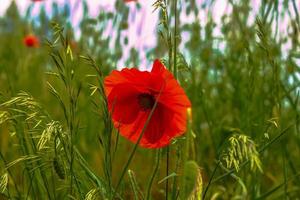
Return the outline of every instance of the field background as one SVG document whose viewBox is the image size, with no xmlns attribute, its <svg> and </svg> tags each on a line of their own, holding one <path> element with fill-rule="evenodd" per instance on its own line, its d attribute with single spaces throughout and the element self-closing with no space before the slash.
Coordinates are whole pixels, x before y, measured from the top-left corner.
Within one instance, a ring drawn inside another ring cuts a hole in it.
<svg viewBox="0 0 300 200">
<path fill-rule="evenodd" d="M 166 9 L 150 0 L 126 3 L 122 1 L 97 3 L 90 1 L 47 1 L 41 2 L 0 0 L 1 7 L 0 30 L 0 199 L 167 199 L 199 199 L 300 199 L 300 125 L 299 118 L 300 66 L 300 18 L 299 14 L 300 2 L 296 0 L 227 1 L 215 0 L 178 0 L 176 12 L 174 1 L 167 2 Z M 178 79 L 193 104 L 189 113 L 188 128 L 184 137 L 178 138 L 167 148 L 159 150 L 138 148 L 127 169 L 126 164 L 135 145 L 118 135 L 117 130 L 111 129 L 102 94 L 98 92 L 103 78 L 113 70 L 125 67 L 138 67 L 143 70 L 150 70 L 152 61 L 156 58 L 162 59 L 171 70 L 176 62 Z M 25 47 L 22 39 L 29 34 L 35 34 L 40 40 L 40 46 L 36 48 Z M 166 175 L 166 158 L 169 157 L 169 176 Z M 168 56 L 175 50 L 176 58 Z M 170 44 L 167 37 L 170 32 L 171 38 Z"/>
</svg>

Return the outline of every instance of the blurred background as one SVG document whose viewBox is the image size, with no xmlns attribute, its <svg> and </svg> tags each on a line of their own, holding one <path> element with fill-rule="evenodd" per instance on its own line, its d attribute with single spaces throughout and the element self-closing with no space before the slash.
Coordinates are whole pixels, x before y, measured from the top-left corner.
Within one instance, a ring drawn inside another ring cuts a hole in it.
<svg viewBox="0 0 300 200">
<path fill-rule="evenodd" d="M 300 169 L 299 155 L 300 151 L 299 101 L 300 83 L 300 50 L 299 46 L 300 34 L 299 0 L 178 0 L 179 19 L 178 24 L 178 79 L 192 102 L 192 120 L 189 131 L 192 136 L 188 157 L 200 166 L 204 187 L 208 183 L 218 160 L 222 160 L 222 154 L 230 144 L 227 139 L 236 133 L 248 136 L 252 142 L 246 145 L 261 149 L 279 134 L 291 125 L 285 136 L 259 154 L 262 171 L 253 171 L 251 167 L 234 174 L 239 178 L 228 176 L 213 183 L 206 197 L 212 199 L 294 199 L 300 195 L 300 180 L 297 175 Z M 56 40 L 51 24 L 52 20 L 62 26 L 69 39 L 74 61 L 75 78 L 77 86 L 82 88 L 78 103 L 77 115 L 80 120 L 79 132 L 76 138 L 76 144 L 93 169 L 99 176 L 103 175 L 101 148 L 96 138 L 104 132 L 103 118 L 92 102 L 97 102 L 99 97 L 92 95 L 95 71 L 79 59 L 80 55 L 90 55 L 100 67 L 104 75 L 108 75 L 112 70 L 127 67 L 138 67 L 143 70 L 150 70 L 152 62 L 155 58 L 168 60 L 168 48 L 160 33 L 164 31 L 162 24 L 162 13 L 153 7 L 154 0 L 125 1 L 105 0 L 94 1 L 76 0 L 42 0 L 38 1 L 24 0 L 0 0 L 0 82 L 1 102 L 5 102 L 24 91 L 32 95 L 55 120 L 63 122 L 64 117 L 59 103 L 46 87 L 48 81 L 59 91 L 63 91 L 63 86 L 56 78 L 49 75 L 55 68 L 46 42 Z M 130 168 L 135 172 L 142 189 L 146 188 L 149 175 L 153 169 L 155 154 L 147 149 L 139 149 Z M 0 150 L 6 160 L 12 161 L 23 155 L 18 150 L 17 140 L 14 135 L 16 131 L 7 123 L 1 122 L 0 131 Z M 118 142 L 118 146 L 113 164 L 113 182 L 117 179 L 122 168 L 133 145 L 121 137 Z M 164 199 L 164 185 L 157 182 L 164 178 L 165 164 L 162 160 L 161 166 L 153 187 L 153 199 Z M 176 172 L 176 159 L 182 142 L 179 138 L 172 146 L 171 172 Z M 169 1 L 168 7 L 170 31 L 174 31 L 174 18 L 173 1 Z M 231 168 L 224 168 L 217 169 L 216 175 L 220 176 Z M 132 198 L 132 192 L 127 192 L 126 185 L 122 188 L 128 198 Z M 117 135 L 113 136 L 113 144 L 117 143 Z M 27 36 L 35 36 L 33 40 Z M 85 192 L 92 186 L 88 185 Z M 63 185 L 63 181 L 56 184 Z M 16 170 L 17 175 L 22 175 Z"/>
<path fill-rule="evenodd" d="M 157 41 L 156 36 L 158 29 L 159 18 L 158 12 L 154 12 L 153 5 L 154 1 L 131 1 L 131 2 L 103 0 L 99 1 L 59 0 L 33 1 L 29 0 L 21 1 L 15 1 L 20 17 L 27 20 L 30 24 L 27 28 L 28 33 L 32 27 L 42 27 L 41 14 L 49 21 L 61 14 L 65 17 L 62 21 L 68 26 L 72 27 L 74 34 L 76 40 L 80 39 L 82 33 L 81 28 L 82 22 L 88 18 L 98 18 L 100 13 L 112 13 L 116 12 L 126 16 L 115 19 L 115 23 L 107 22 L 105 29 L 99 37 L 104 38 L 111 37 L 110 46 L 113 50 L 115 40 L 120 39 L 125 55 L 118 61 L 118 65 L 121 69 L 128 59 L 130 50 L 134 49 L 139 51 L 138 60 L 144 65 L 140 67 L 145 67 L 149 65 L 146 61 L 146 57 L 156 45 Z M 180 12 L 180 23 L 185 24 L 189 24 L 197 21 L 201 26 L 205 26 L 210 19 L 213 19 L 214 25 L 212 32 L 213 36 L 221 39 L 215 41 L 215 47 L 223 50 L 226 44 L 222 39 L 222 20 L 225 15 L 229 15 L 233 10 L 232 1 L 210 0 L 195 0 L 190 3 L 180 2 L 181 10 L 187 12 Z M 295 1 L 295 4 L 283 0 L 275 3 L 278 7 L 276 12 L 280 13 L 277 23 L 272 23 L 272 31 L 281 33 L 276 35 L 278 40 L 281 35 L 285 35 L 293 31 L 290 19 L 291 17 L 296 19 L 298 14 L 294 11 L 299 7 L 300 2 Z M 259 15 L 265 2 L 258 0 L 249 0 L 249 14 L 245 22 L 249 25 L 253 24 L 257 15 Z M 1 0 L 0 16 L 5 17 L 5 14 L 13 1 L 11 0 Z M 191 38 L 191 34 L 187 31 L 181 31 L 181 43 L 179 47 L 182 51 L 186 43 Z M 118 31 L 114 28 L 117 22 L 127 27 L 118 35 Z M 283 44 L 283 52 L 288 51 L 292 45 L 290 40 Z M 204 29 L 199 32 L 204 35 Z M 285 9 L 290 10 L 287 13 Z M 183 53 L 188 54 L 185 50 Z M 131 25 L 125 25 L 126 23 Z"/>
</svg>

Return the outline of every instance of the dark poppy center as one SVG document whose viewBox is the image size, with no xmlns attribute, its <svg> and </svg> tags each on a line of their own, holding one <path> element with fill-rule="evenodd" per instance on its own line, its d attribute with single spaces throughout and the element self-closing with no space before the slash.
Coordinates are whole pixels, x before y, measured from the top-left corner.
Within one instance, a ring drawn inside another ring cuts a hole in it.
<svg viewBox="0 0 300 200">
<path fill-rule="evenodd" d="M 152 107 L 153 107 L 155 103 L 155 99 L 152 95 L 144 93 L 142 95 L 141 93 L 138 97 L 138 99 L 139 105 L 140 105 L 142 109 L 146 110 L 148 109 L 152 109 Z"/>
</svg>

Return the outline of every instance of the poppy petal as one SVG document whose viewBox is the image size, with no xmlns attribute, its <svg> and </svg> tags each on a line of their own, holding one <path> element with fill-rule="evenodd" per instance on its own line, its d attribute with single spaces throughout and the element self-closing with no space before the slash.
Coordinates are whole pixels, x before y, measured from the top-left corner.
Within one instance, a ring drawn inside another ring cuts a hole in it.
<svg viewBox="0 0 300 200">
<path fill-rule="evenodd" d="M 134 122 L 127 124 L 122 123 L 118 123 L 116 120 L 114 124 L 115 126 L 115 127 L 119 129 L 120 134 L 125 137 L 131 141 L 135 143 L 138 139 L 139 135 L 141 132 L 149 114 L 149 112 L 139 112 L 137 115 L 136 120 L 135 118 Z"/>
<path fill-rule="evenodd" d="M 190 102 L 184 91 L 174 77 L 159 60 L 155 60 L 151 72 L 144 71 L 140 71 L 136 69 L 124 69 L 120 71 L 113 71 L 109 76 L 105 78 L 104 85 L 109 104 L 109 108 L 112 113 L 112 116 L 115 127 L 119 129 L 121 135 L 133 142 L 136 143 L 144 127 L 151 110 L 151 103 L 146 104 L 141 101 L 141 96 L 157 99 L 159 97 L 157 106 L 141 139 L 139 145 L 148 148 L 159 148 L 168 145 L 173 138 L 182 135 L 186 130 L 187 112 L 187 108 L 191 106 Z"/>
<path fill-rule="evenodd" d="M 186 122 L 186 114 L 180 115 L 174 113 L 167 108 L 162 105 L 158 105 L 152 116 L 141 140 L 139 145 L 146 148 L 159 148 L 168 145 L 173 137 L 179 136 L 185 132 Z M 150 112 L 139 112 L 138 116 L 133 123 L 127 124 L 119 124 L 119 130 L 122 135 L 134 143 L 136 143 L 142 131 Z M 173 126 L 168 126 L 170 124 Z"/>
<path fill-rule="evenodd" d="M 158 104 L 156 109 L 154 112 L 152 117 L 144 134 L 144 137 L 147 142 L 147 143 L 154 144 L 158 142 L 162 137 L 163 136 L 167 126 L 166 125 L 165 123 L 167 122 L 168 123 L 171 119 L 172 121 L 173 114 L 172 112 L 168 112 L 168 110 L 163 107 L 164 106 Z"/>
<path fill-rule="evenodd" d="M 183 134 L 186 130 L 186 112 L 181 114 L 175 113 L 170 110 L 162 105 L 161 104 L 159 108 L 156 113 L 155 111 L 152 118 L 148 126 L 143 139 L 141 142 L 141 146 L 148 148 L 158 148 L 163 147 L 169 144 L 172 138 L 177 137 Z"/>
<path fill-rule="evenodd" d="M 174 77 L 158 59 L 157 58 L 154 62 L 153 67 L 151 73 L 162 76 L 166 81 L 166 85 L 164 91 L 161 96 L 160 98 L 160 102 L 172 109 L 174 110 L 178 110 L 178 106 L 190 107 L 192 105 L 191 104 L 184 91 L 177 81 Z"/>
<path fill-rule="evenodd" d="M 191 107 L 191 105 L 190 101 L 186 95 L 183 89 L 176 83 L 173 85 L 169 83 L 168 83 L 166 87 L 164 94 L 163 92 L 159 100 L 160 104 L 161 103 L 170 109 L 176 112 L 177 111 L 179 110 L 180 111 L 181 109 Z"/>
<path fill-rule="evenodd" d="M 112 90 L 107 98 L 108 102 L 109 109 L 112 114 L 112 118 L 120 123 L 130 123 L 134 121 L 135 120 L 140 109 L 140 107 L 138 103 L 137 97 L 139 93 L 134 87 L 132 87 L 128 84 L 120 84 L 115 87 Z"/>
<path fill-rule="evenodd" d="M 121 71 L 113 70 L 110 75 L 106 77 L 104 81 L 105 89 L 106 94 L 109 95 L 109 94 L 113 88 L 119 84 L 128 83 L 130 82 L 130 73 L 135 73 L 133 72 L 137 69 L 124 69 Z"/>
<path fill-rule="evenodd" d="M 174 77 L 171 72 L 169 72 L 166 68 L 161 62 L 159 59 L 156 59 L 153 64 L 153 66 L 151 72 L 152 74 L 156 74 L 161 76 L 165 79 L 174 79 L 175 81 Z"/>
<path fill-rule="evenodd" d="M 129 69 L 125 68 L 120 71 L 114 70 L 113 70 L 111 74 L 105 78 L 104 82 L 106 95 L 110 95 L 109 94 L 113 88 L 119 84 L 128 83 L 133 84 L 131 85 L 142 90 L 146 93 L 152 91 L 156 91 L 157 94 L 161 89 L 162 85 L 165 85 L 165 82 L 161 76 L 154 75 L 154 76 L 150 73 L 146 71 L 140 71 L 134 68 Z"/>
<path fill-rule="evenodd" d="M 140 146 L 148 148 L 157 148 L 162 146 L 160 141 L 164 135 L 165 130 L 165 126 L 164 126 L 158 122 L 161 122 L 156 118 L 161 116 L 163 110 L 161 110 L 158 106 L 154 112 L 139 144 Z M 136 143 L 144 127 L 150 113 L 150 111 L 146 111 L 148 112 L 139 112 L 138 116 L 134 122 L 130 124 L 120 124 L 119 127 L 120 134 L 122 135 L 134 143 Z M 170 142 L 166 141 L 165 140 L 164 144 L 168 144 Z"/>
</svg>

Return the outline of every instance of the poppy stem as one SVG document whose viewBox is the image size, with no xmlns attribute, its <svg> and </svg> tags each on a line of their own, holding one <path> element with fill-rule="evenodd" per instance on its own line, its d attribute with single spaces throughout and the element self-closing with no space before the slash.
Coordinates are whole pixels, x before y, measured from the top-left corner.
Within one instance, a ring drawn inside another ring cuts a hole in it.
<svg viewBox="0 0 300 200">
<path fill-rule="evenodd" d="M 169 175 L 169 150 L 170 150 L 168 145 L 166 151 L 167 149 L 166 157 L 167 155 L 166 162 L 166 177 L 170 176 Z M 169 179 L 166 179 L 166 186 L 165 190 L 166 194 L 166 200 L 168 200 L 168 191 L 169 185 L 168 187 L 169 183 Z"/>
<path fill-rule="evenodd" d="M 151 193 L 152 186 L 155 176 L 156 175 L 159 168 L 161 154 L 161 150 L 159 149 L 158 148 L 156 153 L 155 160 L 155 165 L 154 170 L 148 185 L 146 197 L 146 200 L 149 200 L 151 195 L 150 193 Z"/>
<path fill-rule="evenodd" d="M 112 198 L 113 200 L 115 196 L 125 175 L 128 168 L 131 162 L 139 144 L 145 132 L 152 117 L 157 106 L 158 102 L 158 100 L 160 97 L 163 87 L 160 90 L 160 91 L 153 106 L 143 128 L 139 137 L 131 153 L 123 170 L 114 192 L 112 196 Z"/>
</svg>

